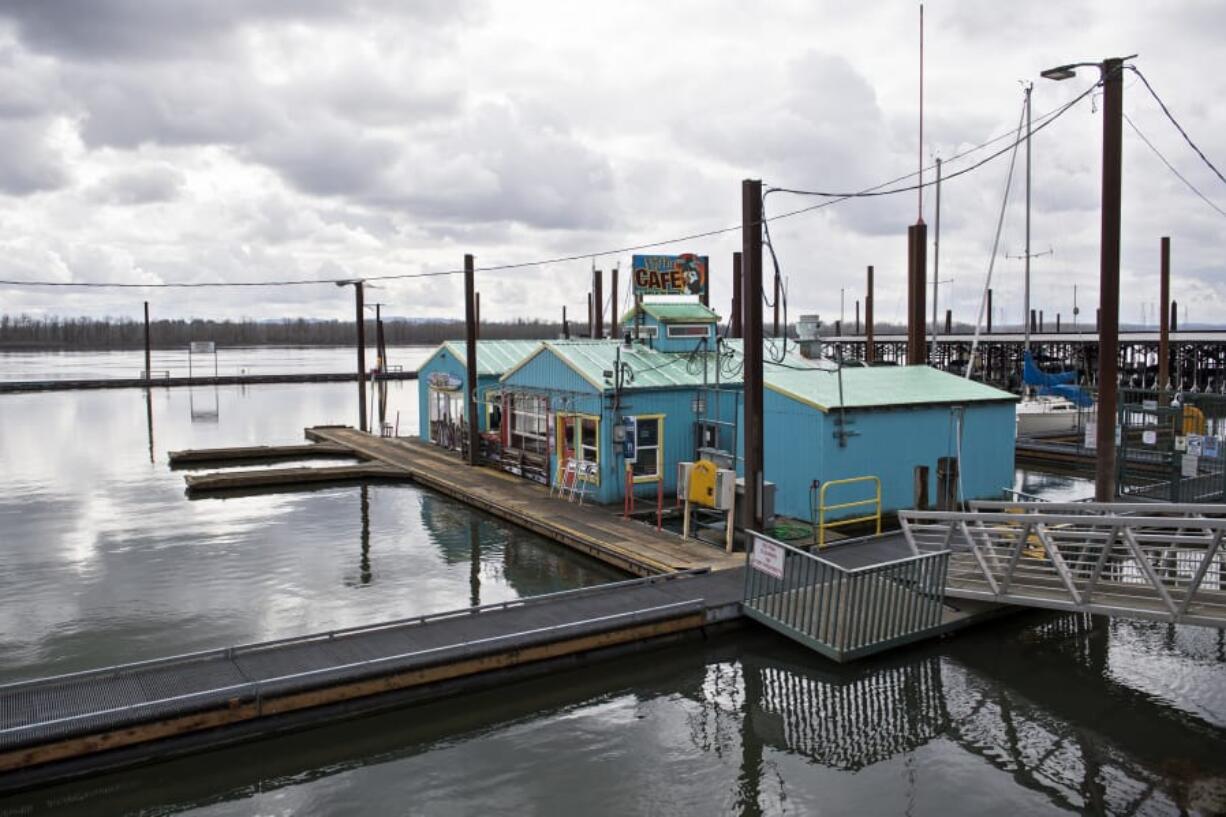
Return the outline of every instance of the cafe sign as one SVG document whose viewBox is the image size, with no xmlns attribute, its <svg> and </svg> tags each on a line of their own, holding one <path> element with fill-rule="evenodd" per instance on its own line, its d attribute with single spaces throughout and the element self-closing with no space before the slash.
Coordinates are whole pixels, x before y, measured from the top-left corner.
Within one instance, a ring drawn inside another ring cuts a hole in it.
<svg viewBox="0 0 1226 817">
<path fill-rule="evenodd" d="M 708 288 L 708 257 L 689 253 L 678 255 L 634 255 L 632 259 L 633 272 L 632 279 L 634 292 L 639 295 L 658 294 L 672 294 L 705 295 Z"/>
</svg>

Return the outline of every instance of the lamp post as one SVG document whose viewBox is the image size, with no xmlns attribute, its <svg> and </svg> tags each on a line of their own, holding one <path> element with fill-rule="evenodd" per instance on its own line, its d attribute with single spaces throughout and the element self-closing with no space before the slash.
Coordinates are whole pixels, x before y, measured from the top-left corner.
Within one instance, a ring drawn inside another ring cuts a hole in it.
<svg viewBox="0 0 1226 817">
<path fill-rule="evenodd" d="M 1116 421 L 1117 406 L 1122 154 L 1122 73 L 1125 60 L 1137 55 L 1123 58 L 1109 58 L 1102 61 L 1062 65 L 1040 72 L 1044 78 L 1057 81 L 1072 78 L 1077 68 L 1093 66 L 1099 68 L 1104 92 L 1101 234 L 1100 257 L 1100 305 L 1098 375 L 1098 398 L 1096 438 L 1096 501 L 1113 502 L 1116 494 Z"/>
</svg>

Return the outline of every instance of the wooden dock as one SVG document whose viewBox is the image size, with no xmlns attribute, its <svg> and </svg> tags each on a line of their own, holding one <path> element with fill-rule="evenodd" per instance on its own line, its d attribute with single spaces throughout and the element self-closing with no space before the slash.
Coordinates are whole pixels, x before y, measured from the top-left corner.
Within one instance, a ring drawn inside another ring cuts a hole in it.
<svg viewBox="0 0 1226 817">
<path fill-rule="evenodd" d="M 407 479 L 408 475 L 402 469 L 377 463 L 359 463 L 346 465 L 323 467 L 302 467 L 271 469 L 250 469 L 185 475 L 187 490 L 194 495 L 209 492 L 234 492 L 252 489 L 265 489 L 269 488 L 290 489 L 294 487 L 356 480 Z"/>
<path fill-rule="evenodd" d="M 128 378 L 86 378 L 30 381 L 0 381 L 0 393 L 12 393 L 156 387 L 190 387 L 234 385 L 352 382 L 356 382 L 358 378 L 357 372 L 327 372 L 321 373 L 263 374 L 180 377 Z M 416 380 L 417 376 L 416 370 L 369 375 L 367 380 L 384 381 Z"/>
<path fill-rule="evenodd" d="M 644 576 L 706 567 L 716 571 L 743 566 L 744 556 L 665 531 L 656 531 L 652 526 L 623 518 L 610 508 L 589 503 L 583 505 L 550 496 L 547 487 L 494 469 L 468 467 L 454 454 L 414 438 L 380 438 L 346 427 L 325 426 L 306 429 L 306 436 L 313 441 L 346 447 L 359 457 L 402 469 L 416 482 L 575 549 L 635 575 Z"/>
<path fill-rule="evenodd" d="M 342 630 L 191 654 L 0 686 L 0 793 L 313 725 L 326 720 L 385 709 L 463 690 L 472 690 L 667 643 L 739 617 L 743 575 L 739 570 L 659 576 Z"/>
<path fill-rule="evenodd" d="M 265 445 L 209 449 L 196 449 L 173 451 L 168 452 L 168 462 L 172 468 L 216 463 L 246 461 L 259 461 L 268 462 L 301 459 L 310 459 L 334 457 L 354 457 L 352 450 L 344 446 L 325 443 L 309 443 L 305 444 L 274 446 Z"/>
</svg>

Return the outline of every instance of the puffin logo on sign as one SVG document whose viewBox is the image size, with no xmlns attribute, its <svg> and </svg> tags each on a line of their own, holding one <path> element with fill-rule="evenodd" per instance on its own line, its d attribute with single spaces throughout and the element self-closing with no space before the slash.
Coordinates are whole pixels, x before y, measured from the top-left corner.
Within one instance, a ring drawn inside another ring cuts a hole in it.
<svg viewBox="0 0 1226 817">
<path fill-rule="evenodd" d="M 677 294 L 702 295 L 706 293 L 708 284 L 708 257 L 691 254 L 675 255 L 635 255 L 632 260 L 633 270 L 633 286 L 636 294 Z"/>
</svg>

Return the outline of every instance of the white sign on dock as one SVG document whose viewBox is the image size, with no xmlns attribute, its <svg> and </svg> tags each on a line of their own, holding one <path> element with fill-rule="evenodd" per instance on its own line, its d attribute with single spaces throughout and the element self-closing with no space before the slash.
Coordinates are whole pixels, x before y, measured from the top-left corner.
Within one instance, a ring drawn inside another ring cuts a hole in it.
<svg viewBox="0 0 1226 817">
<path fill-rule="evenodd" d="M 1189 453 L 1182 456 L 1181 463 L 1181 475 L 1184 477 L 1194 477 L 1198 476 L 1199 455 Z"/>
<path fill-rule="evenodd" d="M 781 580 L 784 575 L 785 551 L 782 546 L 761 538 L 755 538 L 753 550 L 751 555 L 750 564 L 752 568 Z"/>
<path fill-rule="evenodd" d="M 215 351 L 215 343 L 212 341 L 194 341 L 190 343 L 190 352 L 193 354 L 213 354 Z"/>
<path fill-rule="evenodd" d="M 1088 449 L 1095 449 L 1097 436 L 1097 420 L 1087 419 L 1085 423 L 1084 432 L 1084 447 Z"/>
</svg>

